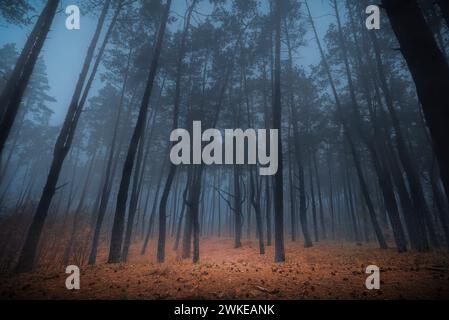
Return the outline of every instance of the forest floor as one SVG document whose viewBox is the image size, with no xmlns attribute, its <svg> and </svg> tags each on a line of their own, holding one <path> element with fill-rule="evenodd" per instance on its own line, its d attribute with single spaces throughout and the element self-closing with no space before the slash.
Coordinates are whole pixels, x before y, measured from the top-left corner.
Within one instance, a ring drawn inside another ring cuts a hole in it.
<svg viewBox="0 0 449 320">
<path fill-rule="evenodd" d="M 139 256 L 140 244 L 133 245 L 130 263 L 113 265 L 104 263 L 107 252 L 103 249 L 99 257 L 100 263 L 96 266 L 81 266 L 81 289 L 70 291 L 65 288 L 65 280 L 67 276 L 62 268 L 57 269 L 39 268 L 33 273 L 16 275 L 8 274 L 0 275 L 0 299 L 7 299 L 445 299 L 449 298 L 449 253 L 441 251 L 430 253 L 409 253 L 399 254 L 393 249 L 381 250 L 371 245 L 337 244 L 330 242 L 320 242 L 311 248 L 304 249 L 301 242 L 286 242 L 286 263 L 278 264 L 273 262 L 274 246 L 267 247 L 265 256 L 259 256 L 257 240 L 243 242 L 243 248 L 234 249 L 232 239 L 205 238 L 200 242 L 201 260 L 199 264 L 192 264 L 191 260 L 182 260 L 178 252 L 171 251 L 171 242 L 167 246 L 167 258 L 165 263 L 159 264 L 154 261 L 154 240 L 146 256 Z M 366 267 L 373 264 L 380 267 L 381 285 L 380 290 L 369 290 L 365 289 Z"/>
</svg>

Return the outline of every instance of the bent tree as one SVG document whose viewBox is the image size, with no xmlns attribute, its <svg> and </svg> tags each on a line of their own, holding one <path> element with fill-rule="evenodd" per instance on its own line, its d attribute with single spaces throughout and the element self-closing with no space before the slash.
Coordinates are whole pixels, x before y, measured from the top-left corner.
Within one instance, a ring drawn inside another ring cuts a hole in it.
<svg viewBox="0 0 449 320">
<path fill-rule="evenodd" d="M 43 228 L 53 196 L 57 190 L 56 186 L 61 172 L 62 166 L 71 146 L 78 121 L 82 110 L 79 107 L 79 102 L 88 73 L 101 32 L 111 1 L 107 0 L 104 4 L 95 32 L 87 52 L 81 72 L 67 113 L 62 128 L 58 137 L 54 148 L 52 161 L 45 185 L 31 224 L 28 231 L 16 268 L 16 272 L 26 272 L 32 269 L 36 255 L 37 249 Z"/>
<path fill-rule="evenodd" d="M 111 237 L 111 242 L 108 260 L 108 263 L 121 263 L 123 236 L 124 232 L 126 207 L 131 176 L 139 143 L 143 134 L 145 124 L 147 120 L 148 109 L 152 91 L 158 68 L 159 60 L 168 19 L 172 0 L 167 0 L 160 26 L 154 51 L 149 71 L 149 75 L 147 81 L 136 124 L 134 128 L 130 143 L 128 149 L 125 162 L 123 167 L 121 180 L 117 197 L 115 213 Z"/>
<path fill-rule="evenodd" d="M 51 0 L 48 1 L 36 23 L 19 57 L 14 69 L 3 90 L 0 97 L 0 157 L 1 155 L 19 109 L 24 94 L 40 53 L 48 34 L 60 0 Z"/>
</svg>

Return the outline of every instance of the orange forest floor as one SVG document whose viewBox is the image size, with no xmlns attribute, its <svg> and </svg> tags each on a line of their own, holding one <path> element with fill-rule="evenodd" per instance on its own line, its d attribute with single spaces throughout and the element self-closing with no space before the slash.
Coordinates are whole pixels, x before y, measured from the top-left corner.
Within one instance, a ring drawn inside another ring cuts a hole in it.
<svg viewBox="0 0 449 320">
<path fill-rule="evenodd" d="M 441 251 L 429 253 L 410 253 L 399 254 L 393 249 L 381 250 L 372 245 L 357 246 L 349 243 L 337 244 L 325 241 L 317 243 L 313 248 L 304 249 L 301 242 L 286 242 L 286 263 L 278 264 L 273 262 L 274 246 L 267 247 L 265 256 L 259 256 L 257 240 L 243 241 L 243 248 L 234 249 L 232 239 L 204 238 L 200 242 L 201 258 L 200 263 L 193 265 L 190 259 L 182 260 L 179 252 L 171 251 L 171 242 L 167 246 L 167 258 L 165 263 L 159 264 L 154 261 L 154 240 L 146 256 L 140 256 L 141 243 L 133 245 L 130 261 L 125 264 L 105 264 L 106 250 L 102 250 L 99 257 L 100 263 L 95 266 L 81 266 L 81 289 L 70 291 L 65 288 L 66 275 L 63 268 L 39 268 L 32 273 L 18 275 L 6 274 L 0 275 L 0 299 L 7 299 L 436 299 L 449 299 L 449 256 L 447 252 Z M 366 276 L 365 270 L 367 266 L 373 264 L 380 267 L 381 290 L 366 290 L 365 285 Z"/>
</svg>

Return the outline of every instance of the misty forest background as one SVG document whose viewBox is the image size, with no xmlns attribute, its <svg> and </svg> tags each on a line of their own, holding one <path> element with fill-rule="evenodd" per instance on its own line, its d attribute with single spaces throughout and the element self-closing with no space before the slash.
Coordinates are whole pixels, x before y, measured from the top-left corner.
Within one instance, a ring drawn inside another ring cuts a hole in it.
<svg viewBox="0 0 449 320">
<path fill-rule="evenodd" d="M 130 0 L 80 1 L 80 9 L 94 21 L 89 42 L 80 48 L 85 59 L 70 90 L 71 98 L 66 107 L 55 100 L 47 77 L 46 42 L 52 35 L 55 17 L 66 17 L 60 1 L 0 1 L 1 33 L 8 33 L 9 26 L 19 26 L 26 37 L 23 47 L 11 42 L 0 47 L 0 211 L 0 270 L 30 271 L 35 265 L 99 264 L 98 251 L 105 250 L 108 263 L 127 262 L 131 247 L 137 247 L 140 253 L 164 262 L 167 250 L 177 250 L 195 262 L 201 260 L 201 243 L 211 237 L 232 238 L 236 249 L 248 238 L 257 239 L 259 253 L 264 254 L 266 246 L 274 246 L 276 263 L 286 260 L 284 246 L 295 240 L 309 247 L 322 240 L 359 244 L 374 243 L 380 248 L 395 247 L 399 253 L 411 250 L 422 252 L 449 248 L 449 66 L 449 2 L 442 0 L 382 0 L 381 30 L 369 31 L 365 27 L 367 0 L 324 0 L 331 10 L 325 30 L 315 27 L 320 13 L 311 14 L 308 1 L 288 0 Z M 257 166 L 173 166 L 169 160 L 169 133 L 175 128 L 191 129 L 192 121 L 202 121 L 203 128 L 280 128 L 279 169 L 275 177 L 259 177 Z M 55 103 L 64 120 L 57 124 L 51 121 Z"/>
</svg>

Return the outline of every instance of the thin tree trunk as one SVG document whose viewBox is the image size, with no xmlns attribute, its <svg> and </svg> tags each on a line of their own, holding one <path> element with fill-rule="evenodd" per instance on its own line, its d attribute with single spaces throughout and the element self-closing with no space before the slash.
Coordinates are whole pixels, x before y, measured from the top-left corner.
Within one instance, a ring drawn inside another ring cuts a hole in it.
<svg viewBox="0 0 449 320">
<path fill-rule="evenodd" d="M 183 192 L 182 199 L 182 209 L 179 217 L 178 222 L 176 233 L 176 236 L 174 245 L 173 250 L 177 250 L 179 246 L 179 244 L 181 233 L 182 222 L 185 214 L 186 208 L 187 194 L 191 179 L 191 172 L 189 172 L 185 187 Z"/>
<path fill-rule="evenodd" d="M 42 231 L 52 199 L 57 189 L 56 186 L 65 158 L 71 146 L 76 127 L 81 111 L 78 107 L 79 100 L 89 69 L 94 53 L 110 4 L 110 0 L 107 0 L 104 5 L 97 26 L 95 33 L 88 50 L 81 73 L 79 78 L 62 128 L 55 145 L 52 162 L 44 189 L 30 227 L 16 267 L 16 272 L 26 272 L 32 269 L 36 255 L 38 246 Z"/>
<path fill-rule="evenodd" d="M 257 180 L 254 176 L 253 170 L 250 169 L 251 197 L 251 202 L 253 207 L 255 211 L 256 220 L 256 224 L 258 236 L 259 246 L 259 252 L 261 255 L 265 254 L 264 238 L 263 231 L 262 220 L 262 216 L 260 204 L 260 199 L 261 191 L 258 183 L 256 186 Z"/>
<path fill-rule="evenodd" d="M 266 213 L 266 218 L 267 238 L 267 246 L 271 246 L 272 244 L 272 232 L 271 211 L 271 196 L 270 179 L 267 178 L 266 181 L 265 187 L 265 191 L 266 209 L 265 207 Z"/>
<path fill-rule="evenodd" d="M 128 212 L 124 242 L 122 250 L 122 261 L 126 262 L 128 258 L 130 243 L 131 245 L 131 238 L 133 227 L 135 214 L 136 212 L 139 199 L 139 179 L 141 167 L 146 165 L 143 162 L 144 153 L 145 145 L 145 136 L 143 135 L 139 143 L 137 154 L 137 158 L 136 163 L 134 170 L 133 180 L 132 187 L 131 195 Z M 148 124 L 143 128 L 143 133 L 148 125 Z"/>
<path fill-rule="evenodd" d="M 374 208 L 366 182 L 363 173 L 359 155 L 358 155 L 348 127 L 342 115 L 343 114 L 340 100 L 328 65 L 327 60 L 321 45 L 307 1 L 305 1 L 308 13 L 317 44 L 327 73 L 336 104 L 338 117 L 343 127 L 343 131 L 346 139 L 347 140 L 357 173 L 362 193 L 364 197 L 370 216 L 373 228 L 379 245 L 382 249 L 386 249 L 387 245 L 377 220 L 376 214 Z"/>
<path fill-rule="evenodd" d="M 281 127 L 282 120 L 281 83 L 281 42 L 282 0 L 276 0 L 275 19 L 275 57 L 274 80 L 274 95 L 272 111 L 273 119 L 273 128 L 279 130 L 277 143 L 278 145 L 278 170 L 275 175 L 273 180 L 274 184 L 273 188 L 274 190 L 275 238 L 275 262 L 285 262 L 284 237 L 284 202 L 283 188 L 284 184 L 283 179 L 283 155 Z"/>
<path fill-rule="evenodd" d="M 13 71 L 4 88 L 0 97 L 0 157 L 3 153 L 4 147 L 12 127 L 21 103 L 23 95 L 26 89 L 41 51 L 48 34 L 59 4 L 59 0 L 49 0 L 43 10 L 21 53 Z"/>
<path fill-rule="evenodd" d="M 122 259 L 121 254 L 123 238 L 125 217 L 126 206 L 131 175 L 134 163 L 137 148 L 142 136 L 144 125 L 146 121 L 151 93 L 157 73 L 159 59 L 168 19 L 171 5 L 171 0 L 167 0 L 157 38 L 146 86 L 139 113 L 138 117 L 129 146 L 122 174 L 119 190 L 117 197 L 116 208 L 111 236 L 111 243 L 108 260 L 108 263 L 119 263 Z"/>
<path fill-rule="evenodd" d="M 361 119 L 358 103 L 356 97 L 349 64 L 349 60 L 347 54 L 346 42 L 344 38 L 339 12 L 336 0 L 333 0 L 336 15 L 341 48 L 343 55 L 343 61 L 345 66 L 351 101 L 350 105 L 351 105 L 353 115 L 353 122 L 362 140 L 366 145 L 374 164 L 375 169 L 378 177 L 379 184 L 381 188 L 387 210 L 393 230 L 394 235 L 397 246 L 399 252 L 403 252 L 407 250 L 405 235 L 402 226 L 399 215 L 399 211 L 396 200 L 388 168 L 384 162 L 379 156 L 378 146 L 369 139 L 363 129 L 360 119 Z"/>
<path fill-rule="evenodd" d="M 346 186 L 346 193 L 347 201 L 349 208 L 350 217 L 352 224 L 354 235 L 354 239 L 356 243 L 360 242 L 356 216 L 355 209 L 353 201 L 353 198 L 351 184 L 349 171 L 346 158 L 345 156 L 345 167 L 344 182 L 343 182 Z M 346 156 L 346 151 L 345 154 Z"/>
<path fill-rule="evenodd" d="M 328 168 L 329 186 L 329 206 L 331 218 L 331 229 L 332 239 L 336 240 L 335 239 L 335 220 L 334 199 L 333 185 L 332 172 L 332 163 L 331 159 L 332 155 L 330 150 L 328 151 L 327 164 Z"/>
<path fill-rule="evenodd" d="M 319 203 L 320 222 L 322 234 L 323 239 L 326 239 L 326 231 L 324 217 L 324 213 L 322 197 L 321 186 L 320 178 L 318 170 L 318 166 L 316 156 L 316 155 L 315 151 L 312 155 L 313 159 L 314 170 L 316 182 L 317 184 L 317 191 Z"/>
<path fill-rule="evenodd" d="M 190 257 L 191 252 L 192 232 L 192 211 L 191 207 L 189 203 L 190 195 L 192 189 L 193 181 L 195 173 L 195 168 L 193 168 L 192 175 L 192 180 L 189 185 L 188 197 L 187 198 L 186 203 L 187 209 L 187 213 L 184 225 L 183 238 L 182 258 L 185 259 L 189 257 Z"/>
<path fill-rule="evenodd" d="M 390 169 L 401 203 L 412 248 L 420 248 L 418 237 L 422 237 L 418 229 L 417 220 L 417 213 L 411 202 L 407 189 L 403 180 L 402 173 L 396 159 L 396 154 L 391 146 L 389 129 L 387 127 L 388 122 L 384 112 L 377 83 L 372 84 L 375 90 L 377 101 L 380 107 L 380 112 L 376 112 L 373 108 L 373 103 L 370 91 L 369 77 L 370 73 L 375 74 L 376 72 L 372 70 L 365 70 L 362 60 L 362 55 L 357 37 L 356 26 L 354 19 L 353 10 L 348 0 L 346 4 L 348 10 L 352 32 L 354 39 L 358 74 L 361 80 L 363 92 L 368 105 L 368 109 L 375 136 L 376 142 L 385 153 L 391 155 L 384 157 Z M 371 50 L 366 40 L 368 36 L 362 37 L 362 41 L 365 51 Z M 374 33 L 370 32 L 370 37 L 376 37 Z M 380 56 L 375 58 L 379 61 Z M 369 66 L 373 65 L 369 62 Z M 380 113 L 380 117 L 376 115 Z M 425 237 L 425 233 L 422 235 Z"/>
<path fill-rule="evenodd" d="M 446 243 L 446 246 L 449 250 L 449 211 L 448 205 L 445 201 L 445 199 L 440 188 L 439 181 L 439 176 L 434 165 L 433 165 L 430 173 L 430 181 L 432 189 L 434 199 L 436 206 L 438 210 L 439 217 L 443 232 Z"/>
<path fill-rule="evenodd" d="M 150 237 L 151 237 L 153 228 L 154 220 L 156 214 L 157 204 L 159 199 L 159 195 L 161 188 L 163 176 L 163 174 L 165 170 L 165 160 L 161 166 L 158 182 L 156 189 L 151 212 L 150 216 L 149 223 L 143 246 L 141 251 L 141 255 L 144 255 L 146 252 Z"/>
<path fill-rule="evenodd" d="M 173 164 L 170 164 L 169 174 L 165 183 L 159 207 L 159 236 L 157 250 L 157 262 L 164 262 L 165 258 L 166 227 L 166 210 L 168 198 L 176 172 L 177 166 Z M 197 0 L 193 0 L 188 12 L 181 41 L 180 49 L 177 63 L 176 86 L 175 90 L 174 105 L 172 131 L 178 128 L 179 109 L 181 94 L 181 79 L 183 71 L 183 62 L 186 50 L 187 37 L 190 26 L 190 22 L 191 16 L 196 4 Z"/>
<path fill-rule="evenodd" d="M 312 164 L 311 157 L 310 154 L 308 158 L 309 170 L 309 180 L 311 196 L 312 213 L 314 230 L 315 242 L 318 242 L 319 240 L 318 227 L 317 214 L 315 197 L 314 184 L 313 185 Z"/>
<path fill-rule="evenodd" d="M 289 180 L 290 202 L 290 215 L 291 221 L 290 219 L 291 225 L 291 241 L 296 241 L 296 216 L 295 195 L 295 188 L 293 180 L 294 170 L 293 162 L 292 157 L 292 150 L 288 150 L 289 162 Z M 292 140 L 296 138 L 292 137 L 289 139 Z"/>
<path fill-rule="evenodd" d="M 235 165 L 233 169 L 233 183 L 234 189 L 233 187 L 234 197 L 233 195 L 234 203 L 234 222 L 235 226 L 234 243 L 234 248 L 239 248 L 243 245 L 241 243 L 242 231 L 242 211 L 241 207 L 242 205 L 240 185 L 240 169 L 238 165 Z"/>
<path fill-rule="evenodd" d="M 294 147 L 297 165 L 298 169 L 299 197 L 299 213 L 301 228 L 303 234 L 304 240 L 304 247 L 308 248 L 313 246 L 311 238 L 309 231 L 307 215 L 306 193 L 305 186 L 305 180 L 303 160 L 303 154 L 301 146 L 299 129 L 297 122 L 298 117 L 296 109 L 292 107 L 291 110 L 293 126 L 294 136 Z"/>
<path fill-rule="evenodd" d="M 108 157 L 103 185 L 99 194 L 99 207 L 93 206 L 96 212 L 96 220 L 94 232 L 91 249 L 89 256 L 88 263 L 90 265 L 94 265 L 96 261 L 98 244 L 100 237 L 101 229 L 109 200 L 113 177 L 115 170 L 113 166 L 116 144 L 124 101 L 124 98 L 129 75 L 132 52 L 132 48 L 130 47 L 128 55 L 127 64 L 124 81 L 123 82 L 119 104 L 114 127 L 113 136 L 110 144 Z M 118 162 L 121 144 L 120 142 L 117 151 L 117 158 L 114 167 Z"/>
<path fill-rule="evenodd" d="M 71 232 L 70 233 L 69 242 L 64 253 L 64 265 L 68 265 L 73 246 L 74 245 L 76 232 L 79 224 L 80 216 L 85 200 L 90 180 L 93 167 L 95 162 L 97 152 L 95 151 L 91 158 L 84 184 L 81 195 L 79 200 L 78 205 L 74 213 L 74 220 L 72 226 Z"/>
<path fill-rule="evenodd" d="M 376 35 L 374 33 L 370 33 L 375 53 L 377 69 L 382 91 L 394 130 L 395 136 L 396 147 L 398 151 L 399 158 L 406 174 L 413 204 L 417 211 L 417 230 L 420 236 L 418 238 L 419 241 L 418 246 L 418 251 L 425 251 L 429 249 L 424 229 L 426 225 L 425 220 L 425 216 L 431 216 L 425 198 L 424 193 L 416 167 L 411 158 L 410 153 L 405 142 L 403 133 L 400 122 L 394 107 L 392 97 L 385 74 L 379 46 Z M 435 239 L 432 226 L 429 233 L 433 239 Z M 434 240 L 433 245 L 438 245 Z"/>
</svg>

